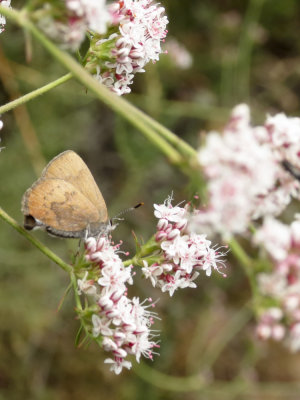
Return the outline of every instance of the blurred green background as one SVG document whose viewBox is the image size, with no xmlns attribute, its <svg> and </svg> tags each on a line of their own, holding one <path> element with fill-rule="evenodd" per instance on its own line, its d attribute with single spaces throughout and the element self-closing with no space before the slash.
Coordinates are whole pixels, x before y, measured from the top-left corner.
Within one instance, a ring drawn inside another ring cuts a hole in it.
<svg viewBox="0 0 300 400">
<path fill-rule="evenodd" d="M 243 272 L 229 255 L 228 279 L 217 277 L 199 279 L 199 288 L 179 291 L 172 298 L 153 289 L 149 283 L 138 278 L 136 287 L 129 294 L 160 299 L 156 308 L 162 320 L 156 324 L 161 333 L 160 356 L 119 376 L 110 373 L 103 361 L 106 355 L 93 344 L 87 348 L 76 348 L 74 344 L 78 323 L 75 319 L 73 298 L 69 296 L 58 313 L 57 308 L 68 282 L 66 275 L 13 229 L 0 221 L 0 399 L 124 400 L 263 399 L 300 399 L 300 355 L 290 355 L 281 345 L 257 343 L 253 331 L 254 322 L 246 306 L 250 298 L 249 286 Z M 250 103 L 253 113 L 253 122 L 261 122 L 266 113 L 283 111 L 289 115 L 299 115 L 300 63 L 300 2 L 296 0 L 282 1 L 260 0 L 197 0 L 193 1 L 163 0 L 169 19 L 169 37 L 176 38 L 191 54 L 194 63 L 187 69 L 180 69 L 172 60 L 171 54 L 161 56 L 160 63 L 148 65 L 146 73 L 136 76 L 132 93 L 125 98 L 144 110 L 197 148 L 203 131 L 221 129 L 234 105 L 240 102 Z M 0 205 L 21 224 L 20 202 L 23 194 L 49 160 L 66 149 L 73 149 L 82 156 L 93 173 L 107 203 L 110 216 L 143 200 L 145 206 L 128 215 L 114 233 L 114 240 L 124 240 L 123 250 L 134 251 L 132 232 L 145 240 L 154 232 L 156 222 L 153 216 L 153 203 L 160 203 L 174 190 L 175 203 L 190 198 L 190 183 L 187 177 L 168 163 L 162 154 L 130 125 L 105 107 L 75 81 L 71 81 L 20 108 L 3 115 L 4 128 L 1 132 L 2 145 L 6 147 L 0 154 Z M 33 52 L 26 51 L 23 31 L 8 22 L 6 31 L 0 36 L 0 104 L 58 78 L 65 72 L 38 43 L 27 37 L 27 43 Z M 42 232 L 33 234 L 68 262 L 78 242 L 52 238 Z M 22 2 L 13 1 L 13 6 L 20 7 Z"/>
</svg>

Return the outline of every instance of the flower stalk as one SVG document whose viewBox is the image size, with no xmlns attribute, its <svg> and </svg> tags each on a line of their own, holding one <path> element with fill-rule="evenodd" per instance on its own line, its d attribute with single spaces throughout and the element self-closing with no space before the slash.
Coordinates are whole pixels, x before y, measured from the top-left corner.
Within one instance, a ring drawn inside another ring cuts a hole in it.
<svg viewBox="0 0 300 400">
<path fill-rule="evenodd" d="M 0 114 L 2 114 L 30 101 L 35 99 L 39 96 L 48 92 L 49 91 L 66 82 L 72 78 L 72 75 L 73 74 L 69 73 L 49 83 L 33 91 L 10 102 L 9 102 L 2 106 L 0 106 Z"/>
<path fill-rule="evenodd" d="M 73 270 L 72 266 L 66 263 L 59 257 L 37 239 L 29 233 L 21 226 L 10 216 L 0 207 L 0 218 L 10 225 L 12 227 L 22 235 L 28 240 L 44 254 L 50 259 L 53 261 L 65 271 L 72 275 Z"/>
</svg>

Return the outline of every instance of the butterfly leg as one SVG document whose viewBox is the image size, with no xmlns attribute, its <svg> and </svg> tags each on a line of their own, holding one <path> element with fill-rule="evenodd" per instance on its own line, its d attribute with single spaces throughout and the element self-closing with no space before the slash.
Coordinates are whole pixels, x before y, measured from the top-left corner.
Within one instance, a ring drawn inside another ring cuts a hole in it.
<svg viewBox="0 0 300 400">
<path fill-rule="evenodd" d="M 78 242 L 78 244 L 76 252 L 74 258 L 74 264 L 76 264 L 77 259 L 80 253 L 81 244 L 82 242 L 82 238 L 80 238 Z"/>
</svg>

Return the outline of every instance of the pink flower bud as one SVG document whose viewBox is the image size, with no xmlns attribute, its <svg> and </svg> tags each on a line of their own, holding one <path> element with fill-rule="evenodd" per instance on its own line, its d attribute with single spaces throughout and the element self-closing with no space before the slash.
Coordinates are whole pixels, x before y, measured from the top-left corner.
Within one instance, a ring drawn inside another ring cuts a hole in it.
<svg viewBox="0 0 300 400">
<path fill-rule="evenodd" d="M 125 358 L 127 356 L 127 352 L 123 349 L 121 348 L 119 348 L 113 351 L 113 352 L 116 357 Z"/>
<path fill-rule="evenodd" d="M 157 230 L 162 231 L 160 230 L 165 230 L 168 226 L 168 220 L 166 219 L 160 219 L 157 224 Z"/>
<path fill-rule="evenodd" d="M 166 239 L 167 235 L 164 231 L 160 231 L 156 233 L 155 238 L 156 241 L 159 242 Z"/>
<path fill-rule="evenodd" d="M 120 299 L 124 294 L 124 292 L 125 290 L 120 289 L 116 291 L 110 296 L 112 297 L 110 297 L 113 302 L 115 303 L 119 301 Z"/>
<path fill-rule="evenodd" d="M 257 326 L 256 333 L 259 338 L 263 340 L 266 340 L 270 338 L 271 336 L 271 327 L 265 324 L 261 324 Z"/>
<path fill-rule="evenodd" d="M 116 341 L 124 340 L 126 337 L 126 336 L 123 332 L 119 331 L 115 331 L 113 336 Z"/>
<path fill-rule="evenodd" d="M 119 311 L 117 309 L 113 308 L 108 311 L 106 313 L 107 318 L 112 319 L 118 316 L 119 315 Z"/>
<path fill-rule="evenodd" d="M 272 338 L 277 341 L 278 341 L 282 340 L 285 334 L 285 327 L 284 329 L 283 325 L 277 324 L 279 325 L 275 325 L 272 330 Z"/>
<path fill-rule="evenodd" d="M 114 351 L 114 352 L 118 350 L 118 348 L 115 342 L 109 338 L 105 337 L 104 338 L 102 344 L 103 349 L 107 351 Z"/>
<path fill-rule="evenodd" d="M 85 249 L 90 252 L 92 252 L 92 253 L 96 251 L 96 239 L 92 237 L 90 237 L 86 239 L 85 244 Z"/>
<path fill-rule="evenodd" d="M 113 301 L 106 296 L 102 296 L 98 301 L 99 306 L 104 310 L 106 311 L 111 309 L 114 305 Z"/>
<path fill-rule="evenodd" d="M 180 231 L 177 229 L 173 229 L 167 236 L 167 240 L 172 240 L 176 238 L 176 237 L 180 235 Z"/>
</svg>

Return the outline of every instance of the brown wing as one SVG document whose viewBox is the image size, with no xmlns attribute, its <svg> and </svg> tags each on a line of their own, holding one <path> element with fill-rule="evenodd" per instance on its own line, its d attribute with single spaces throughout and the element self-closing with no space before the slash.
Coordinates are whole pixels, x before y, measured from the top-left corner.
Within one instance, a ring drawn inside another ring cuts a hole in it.
<svg viewBox="0 0 300 400">
<path fill-rule="evenodd" d="M 41 222 L 47 227 L 50 227 L 57 231 L 72 232 L 84 231 L 91 225 L 99 225 L 99 213 L 95 205 L 74 186 L 70 183 L 59 179 L 49 179 L 41 178 L 29 189 L 25 193 L 23 197 L 22 208 L 22 212 L 26 215 L 30 215 Z"/>
<path fill-rule="evenodd" d="M 108 219 L 108 218 L 106 205 L 102 195 L 90 171 L 82 159 L 75 152 L 68 150 L 57 156 L 47 165 L 43 171 L 41 178 L 47 179 L 52 178 L 62 179 L 70 183 L 88 199 L 92 202 L 99 212 L 100 220 L 105 223 Z"/>
</svg>

